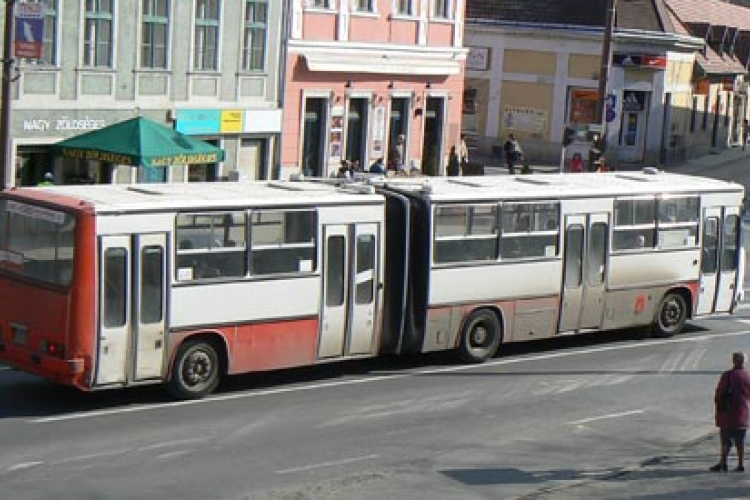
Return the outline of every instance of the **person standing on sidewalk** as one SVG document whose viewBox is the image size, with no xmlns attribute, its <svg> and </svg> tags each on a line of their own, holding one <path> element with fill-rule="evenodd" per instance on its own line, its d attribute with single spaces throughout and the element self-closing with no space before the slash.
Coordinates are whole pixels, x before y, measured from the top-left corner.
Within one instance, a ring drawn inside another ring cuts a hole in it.
<svg viewBox="0 0 750 500">
<path fill-rule="evenodd" d="M 719 462 L 708 470 L 715 472 L 726 472 L 728 454 L 733 444 L 737 449 L 738 464 L 734 471 L 744 472 L 744 444 L 749 421 L 750 399 L 750 373 L 744 367 L 747 358 L 744 352 L 735 352 L 732 356 L 733 368 L 723 373 L 715 390 L 714 401 L 716 409 L 715 418 L 716 424 L 720 431 L 721 452 Z"/>
<path fill-rule="evenodd" d="M 506 162 L 509 172 L 511 175 L 515 174 L 515 164 L 521 160 L 523 152 L 521 146 L 512 133 L 510 133 L 504 145 L 504 151 L 506 158 Z"/>
<path fill-rule="evenodd" d="M 742 133 L 741 142 L 742 140 L 742 150 L 745 151 L 748 139 L 748 134 L 750 134 L 750 123 L 749 121 L 746 117 L 743 121 L 741 133 Z"/>
</svg>

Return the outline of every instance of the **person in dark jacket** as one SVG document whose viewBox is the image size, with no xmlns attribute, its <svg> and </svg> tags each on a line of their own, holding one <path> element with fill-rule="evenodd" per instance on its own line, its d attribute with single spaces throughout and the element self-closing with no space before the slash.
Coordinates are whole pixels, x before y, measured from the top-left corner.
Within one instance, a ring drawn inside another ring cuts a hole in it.
<svg viewBox="0 0 750 500">
<path fill-rule="evenodd" d="M 719 463 L 709 468 L 714 472 L 727 472 L 727 458 L 733 444 L 737 451 L 738 465 L 734 470 L 738 472 L 744 472 L 744 443 L 749 422 L 750 404 L 750 373 L 743 367 L 747 356 L 742 352 L 735 352 L 732 356 L 733 368 L 723 373 L 715 390 L 714 401 L 716 409 L 715 418 L 716 424 L 720 431 L 721 450 Z"/>
<path fill-rule="evenodd" d="M 455 146 L 451 146 L 451 148 L 448 156 L 448 160 L 446 172 L 448 176 L 458 176 L 460 171 L 460 161 Z"/>
</svg>

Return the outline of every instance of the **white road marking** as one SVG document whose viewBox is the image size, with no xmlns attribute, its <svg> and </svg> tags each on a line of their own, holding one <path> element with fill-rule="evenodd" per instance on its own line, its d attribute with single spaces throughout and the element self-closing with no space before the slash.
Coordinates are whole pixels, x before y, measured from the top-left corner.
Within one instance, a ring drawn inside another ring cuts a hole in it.
<svg viewBox="0 0 750 500">
<path fill-rule="evenodd" d="M 12 369 L 11 368 L 7 366 L 0 366 L 0 371 L 4 371 Z"/>
<path fill-rule="evenodd" d="M 188 444 L 198 444 L 202 443 L 207 440 L 203 438 L 192 438 L 190 439 L 185 439 L 169 441 L 161 442 L 137 448 L 139 452 L 156 450 L 158 449 L 172 447 L 180 447 L 184 446 Z"/>
<path fill-rule="evenodd" d="M 62 465 L 74 462 L 86 461 L 90 461 L 96 459 L 101 459 L 107 457 L 113 457 L 122 455 L 133 451 L 132 447 L 124 449 L 108 452 L 95 453 L 70 457 L 63 459 L 57 460 L 51 463 L 51 465 Z"/>
<path fill-rule="evenodd" d="M 579 420 L 568 422 L 569 425 L 580 425 L 597 421 L 610 419 L 619 418 L 632 415 L 642 414 L 646 411 L 642 409 L 628 411 L 624 412 L 602 415 Z"/>
<path fill-rule="evenodd" d="M 301 472 L 313 470 L 321 468 L 339 466 L 362 461 L 378 459 L 380 457 L 374 454 L 359 457 L 355 457 L 336 461 L 324 462 L 293 468 L 275 471 L 276 474 L 288 474 L 297 472 Z"/>
<path fill-rule="evenodd" d="M 31 462 L 19 463 L 8 468 L 7 471 L 10 472 L 26 469 L 44 464 L 44 462 L 37 461 L 33 461 Z"/>
<path fill-rule="evenodd" d="M 538 361 L 627 349 L 648 349 L 656 345 L 679 344 L 750 335 L 750 329 L 736 332 L 710 333 L 687 338 L 683 337 L 667 339 L 651 340 L 639 343 L 599 346 L 576 350 L 559 351 L 510 359 L 499 359 L 478 365 L 472 364 L 426 369 L 400 373 L 382 375 L 375 373 L 365 378 L 360 378 L 269 389 L 259 391 L 225 394 L 198 400 L 190 400 L 96 411 L 76 413 L 31 419 L 27 423 L 40 424 L 148 411 L 194 405 L 203 405 L 218 402 L 316 390 L 389 381 L 420 376 L 469 371 L 481 371 L 488 368 Z"/>
<path fill-rule="evenodd" d="M 750 324 L 750 319 L 737 319 L 736 322 L 744 324 Z"/>
</svg>

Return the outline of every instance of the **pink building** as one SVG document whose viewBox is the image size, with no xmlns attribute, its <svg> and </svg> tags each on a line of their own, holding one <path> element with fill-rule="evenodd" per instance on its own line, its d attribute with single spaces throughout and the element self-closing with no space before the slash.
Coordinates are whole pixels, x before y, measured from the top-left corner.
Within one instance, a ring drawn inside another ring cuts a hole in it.
<svg viewBox="0 0 750 500">
<path fill-rule="evenodd" d="M 465 0 L 289 0 L 289 18 L 282 135 L 281 178 L 300 172 L 315 176 L 334 176 L 344 159 L 357 163 L 365 170 L 379 157 L 391 168 L 416 169 L 427 175 L 444 174 L 448 149 L 459 144 L 464 65 L 467 51 L 463 47 L 463 27 Z"/>
</svg>

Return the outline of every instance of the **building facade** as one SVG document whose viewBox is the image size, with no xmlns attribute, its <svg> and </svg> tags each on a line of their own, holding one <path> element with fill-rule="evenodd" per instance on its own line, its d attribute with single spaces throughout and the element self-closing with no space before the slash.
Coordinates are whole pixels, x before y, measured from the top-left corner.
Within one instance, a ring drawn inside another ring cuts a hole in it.
<svg viewBox="0 0 750 500">
<path fill-rule="evenodd" d="M 34 185 L 48 172 L 53 172 L 56 183 L 94 182 L 117 183 L 269 178 L 277 162 L 282 119 L 280 102 L 281 74 L 280 62 L 283 3 L 275 0 L 104 0 L 83 2 L 76 0 L 42 0 L 45 10 L 43 53 L 41 59 L 17 59 L 17 73 L 12 84 L 10 132 L 9 171 L 5 173 L 9 185 Z M 50 145 L 63 139 L 141 115 L 222 147 L 227 155 L 221 164 L 177 166 L 154 170 L 93 162 L 82 162 L 53 157 Z"/>
<path fill-rule="evenodd" d="M 392 168 L 401 168 L 429 175 L 442 175 L 446 164 L 446 154 L 450 147 L 459 145 L 464 66 L 466 51 L 463 47 L 464 0 L 288 0 L 289 11 L 284 102 L 283 142 L 281 156 L 281 178 L 300 173 L 316 176 L 334 176 L 345 159 L 364 170 L 380 157 Z"/>
<path fill-rule="evenodd" d="M 598 92 L 602 70 L 602 47 L 605 34 L 606 1 L 563 0 L 536 2 L 529 0 L 511 0 L 500 2 L 485 0 L 467 0 L 466 44 L 470 50 L 467 67 L 463 128 L 479 149 L 491 153 L 512 133 L 520 139 L 532 161 L 556 163 L 573 151 L 561 149 L 566 130 L 578 131 L 578 136 L 589 140 L 596 134 L 606 133 L 607 157 L 610 163 L 668 164 L 713 147 L 726 146 L 732 143 L 740 110 L 733 105 L 735 98 L 736 69 L 723 77 L 733 82 L 705 102 L 695 102 L 696 65 L 705 47 L 704 37 L 684 28 L 670 7 L 671 1 L 639 0 L 617 3 L 610 64 L 606 64 L 606 103 L 601 118 L 598 109 L 603 99 Z M 709 124 L 706 128 L 690 126 L 695 117 L 695 107 L 702 105 L 700 110 Z"/>
</svg>

